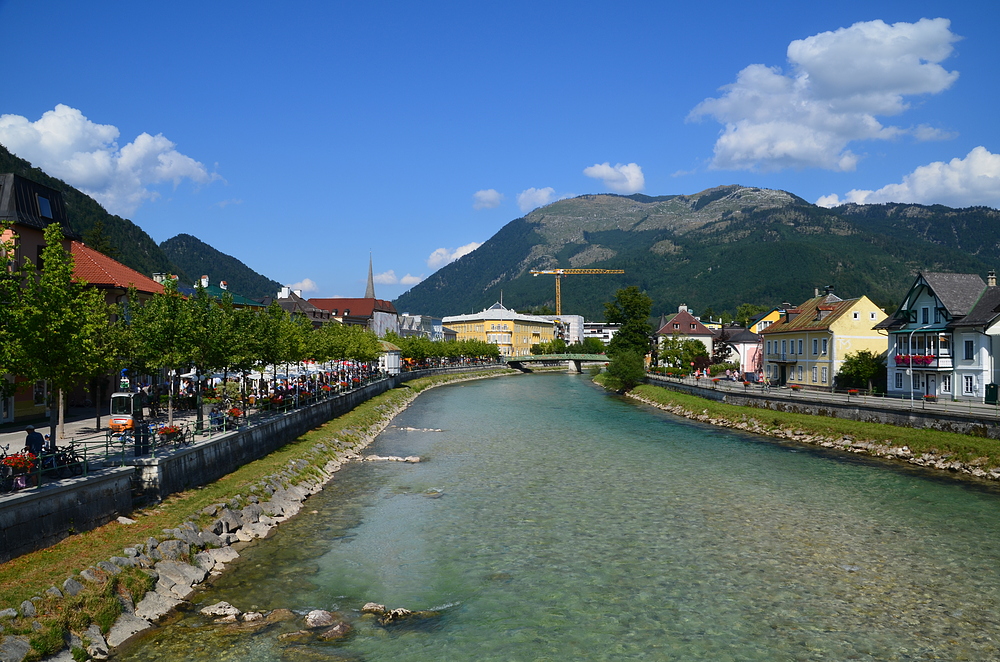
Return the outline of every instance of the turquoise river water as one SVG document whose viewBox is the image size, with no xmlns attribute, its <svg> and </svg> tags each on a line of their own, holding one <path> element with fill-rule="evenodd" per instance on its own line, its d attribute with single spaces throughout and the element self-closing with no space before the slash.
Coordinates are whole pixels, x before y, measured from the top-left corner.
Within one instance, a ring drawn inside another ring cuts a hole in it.
<svg viewBox="0 0 1000 662">
<path fill-rule="evenodd" d="M 953 482 L 899 466 L 703 426 L 602 392 L 585 376 L 541 373 L 439 387 L 420 396 L 368 450 L 378 455 L 421 455 L 422 464 L 358 463 L 348 466 L 273 537 L 248 549 L 219 582 L 196 597 L 195 608 L 125 651 L 123 660 L 271 661 L 276 660 L 436 661 L 621 660 L 1000 660 L 1000 493 L 984 485 Z M 251 633 L 212 624 L 195 609 L 224 599 L 245 611 L 287 608 L 302 614 L 317 608 L 340 611 L 356 628 L 346 641 L 334 643 L 278 638 L 302 623 L 278 623 Z M 357 613 L 369 601 L 416 610 L 437 610 L 439 616 L 403 626 L 381 627 Z"/>
</svg>

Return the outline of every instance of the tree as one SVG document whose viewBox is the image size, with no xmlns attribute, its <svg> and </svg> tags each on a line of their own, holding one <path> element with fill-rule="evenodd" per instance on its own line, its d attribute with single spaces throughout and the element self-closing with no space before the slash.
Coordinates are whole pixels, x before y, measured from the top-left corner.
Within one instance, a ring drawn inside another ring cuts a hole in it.
<svg viewBox="0 0 1000 662">
<path fill-rule="evenodd" d="M 707 367 L 710 363 L 709 355 L 707 349 L 703 343 L 694 339 L 681 340 L 680 336 L 674 335 L 662 341 L 660 349 L 660 359 L 665 365 L 689 370 L 695 368 L 701 369 Z"/>
<path fill-rule="evenodd" d="M 20 305 L 15 306 L 16 328 L 21 337 L 23 356 L 19 372 L 31 379 L 46 379 L 57 396 L 57 407 L 51 409 L 50 424 L 52 439 L 56 439 L 56 409 L 60 426 L 64 419 L 65 393 L 83 379 L 99 372 L 106 364 L 106 355 L 109 345 L 106 341 L 112 309 L 106 302 L 103 293 L 73 279 L 74 260 L 71 253 L 63 247 L 63 230 L 59 223 L 51 223 L 44 231 L 45 246 L 41 253 L 42 270 L 38 271 L 27 257 L 25 264 L 27 274 L 20 292 Z"/>
<path fill-rule="evenodd" d="M 18 364 L 23 358 L 22 334 L 17 330 L 18 314 L 21 297 L 22 269 L 13 261 L 15 235 L 11 235 L 9 240 L 0 242 L 0 397 L 6 398 L 14 394 L 15 383 L 6 379 L 3 375 L 19 373 Z M 10 229 L 10 223 L 0 223 L 0 238 Z"/>
<path fill-rule="evenodd" d="M 605 303 L 605 317 L 608 323 L 619 325 L 619 329 L 610 342 L 608 348 L 608 355 L 612 357 L 622 352 L 631 351 L 643 358 L 648 352 L 652 330 L 649 321 L 653 301 L 635 285 L 618 290 L 613 301 Z"/>
<path fill-rule="evenodd" d="M 735 316 L 735 320 L 740 327 L 748 327 L 751 319 L 758 315 L 767 311 L 766 307 L 748 303 L 738 305 Z"/>
<path fill-rule="evenodd" d="M 191 357 L 188 339 L 191 334 L 189 310 L 185 301 L 177 291 L 175 282 L 168 279 L 164 285 L 164 293 L 155 295 L 142 305 L 133 305 L 131 313 L 131 332 L 134 336 L 134 356 L 124 364 L 141 368 L 166 369 L 178 373 L 190 365 Z M 173 425 L 173 398 L 174 386 L 172 376 L 168 392 L 168 424 Z M 131 302 L 136 300 L 130 295 Z"/>
<path fill-rule="evenodd" d="M 838 388 L 854 388 L 885 391 L 887 379 L 885 356 L 875 354 L 869 350 L 860 350 L 856 352 L 846 354 L 840 370 L 836 376 L 836 384 Z"/>
<path fill-rule="evenodd" d="M 711 358 L 711 363 L 714 364 L 726 363 L 729 359 L 732 353 L 733 349 L 732 345 L 728 342 L 731 337 L 724 324 L 719 335 L 713 344 L 713 352 Z"/>
<path fill-rule="evenodd" d="M 605 385 L 614 390 L 622 392 L 629 391 L 645 380 L 645 369 L 644 356 L 630 350 L 618 352 L 609 364 L 605 381 Z"/>
</svg>

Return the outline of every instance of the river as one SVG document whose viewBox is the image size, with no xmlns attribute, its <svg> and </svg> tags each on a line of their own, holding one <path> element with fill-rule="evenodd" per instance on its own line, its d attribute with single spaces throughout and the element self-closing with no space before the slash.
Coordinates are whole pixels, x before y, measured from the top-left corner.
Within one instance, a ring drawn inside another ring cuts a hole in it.
<svg viewBox="0 0 1000 662">
<path fill-rule="evenodd" d="M 1000 658 L 1000 551 L 1000 494 L 986 485 L 954 482 L 902 466 L 767 439 L 687 421 L 603 392 L 582 375 L 538 374 L 469 382 L 433 389 L 420 396 L 368 450 L 379 455 L 420 455 L 422 464 L 364 462 L 348 466 L 272 538 L 251 547 L 216 585 L 195 597 L 197 608 L 223 599 L 245 610 L 341 610 L 355 625 L 353 634 L 340 644 L 278 638 L 302 624 L 282 623 L 251 633 L 232 633 L 191 611 L 124 651 L 123 660 L 189 661 L 352 660 L 360 661 L 687 660 L 994 660 Z M 386 629 L 356 614 L 368 601 L 415 610 L 437 610 L 438 617 Z"/>
</svg>

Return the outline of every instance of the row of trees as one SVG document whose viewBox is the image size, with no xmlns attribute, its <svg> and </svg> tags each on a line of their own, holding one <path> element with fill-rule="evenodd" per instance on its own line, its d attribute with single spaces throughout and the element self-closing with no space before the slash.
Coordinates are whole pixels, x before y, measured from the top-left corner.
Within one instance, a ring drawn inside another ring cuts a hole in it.
<svg viewBox="0 0 1000 662">
<path fill-rule="evenodd" d="M 266 309 L 234 308 L 231 297 L 215 300 L 200 287 L 192 297 L 181 296 L 169 281 L 165 292 L 141 302 L 133 290 L 122 305 L 108 305 L 102 292 L 73 279 L 73 255 L 63 247 L 62 229 L 57 223 L 47 227 L 39 270 L 29 259 L 0 273 L 0 373 L 21 376 L 29 380 L 46 380 L 57 397 L 59 421 L 63 420 L 64 393 L 89 380 L 93 388 L 100 377 L 125 368 L 137 375 L 150 374 L 162 369 L 184 372 L 193 367 L 200 373 L 222 372 L 243 373 L 268 365 L 294 364 L 306 360 L 325 361 L 347 359 L 372 362 L 381 354 L 381 345 L 374 333 L 359 327 L 328 324 L 316 330 L 306 318 L 291 316 L 274 303 Z M 10 395 L 16 384 L 0 379 L 6 397 Z M 13 239 L 0 246 L 5 256 L 13 254 Z M 55 433 L 55 407 L 50 425 Z"/>
<path fill-rule="evenodd" d="M 499 359 L 499 349 L 495 344 L 473 339 L 457 341 L 433 341 L 423 336 L 413 336 L 403 337 L 393 332 L 386 333 L 385 339 L 400 348 L 402 358 L 418 363 L 423 363 L 429 360 L 453 360 L 461 357 L 494 359 Z"/>
</svg>

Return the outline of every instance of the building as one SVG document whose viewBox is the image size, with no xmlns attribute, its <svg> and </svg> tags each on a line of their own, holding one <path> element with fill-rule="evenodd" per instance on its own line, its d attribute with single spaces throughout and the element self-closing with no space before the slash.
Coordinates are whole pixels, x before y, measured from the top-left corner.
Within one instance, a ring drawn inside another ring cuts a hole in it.
<svg viewBox="0 0 1000 662">
<path fill-rule="evenodd" d="M 738 363 L 744 379 L 751 379 L 763 367 L 761 343 L 761 336 L 743 327 L 736 325 L 722 325 L 715 333 L 714 347 L 718 350 L 721 343 L 730 347 L 732 352 L 727 361 Z"/>
<path fill-rule="evenodd" d="M 555 327 L 552 321 L 543 317 L 523 314 L 506 308 L 500 302 L 478 313 L 444 317 L 442 323 L 456 332 L 458 340 L 474 339 L 497 345 L 502 356 L 521 356 L 530 355 L 531 345 L 553 341 Z"/>
<path fill-rule="evenodd" d="M 555 331 L 557 337 L 561 337 L 567 344 L 582 343 L 584 336 L 584 320 L 583 316 L 577 315 L 540 315 L 539 317 L 554 322 L 558 322 Z"/>
<path fill-rule="evenodd" d="M 331 317 L 344 324 L 366 327 L 380 338 L 384 338 L 387 332 L 400 333 L 399 316 L 391 301 L 376 299 L 375 294 L 372 263 L 370 259 L 365 297 L 361 298 L 312 298 L 307 301 L 316 307 L 329 312 Z"/>
<path fill-rule="evenodd" d="M 665 339 L 675 337 L 682 341 L 691 339 L 696 340 L 704 344 L 710 357 L 713 353 L 716 334 L 692 315 L 685 304 L 681 304 L 678 308 L 678 312 L 670 315 L 661 315 L 660 323 L 656 332 L 656 341 L 658 345 Z"/>
<path fill-rule="evenodd" d="M 399 318 L 399 335 L 402 337 L 425 337 L 433 341 L 441 341 L 445 340 L 445 330 L 441 318 L 434 317 L 427 315 L 411 315 L 408 313 L 403 313 Z"/>
<path fill-rule="evenodd" d="M 848 353 L 868 350 L 879 356 L 887 350 L 887 338 L 874 329 L 887 315 L 865 296 L 844 301 L 832 293 L 832 288 L 827 288 L 827 292 L 795 307 L 786 309 L 779 320 L 761 331 L 764 344 L 764 375 L 776 385 L 797 385 L 810 388 L 831 390 L 834 385 L 834 379 Z"/>
<path fill-rule="evenodd" d="M 748 330 L 756 334 L 760 334 L 762 330 L 770 326 L 779 320 L 785 309 L 776 307 L 768 311 L 753 317 L 749 322 Z"/>
<path fill-rule="evenodd" d="M 1000 288 L 996 287 L 996 273 L 990 270 L 986 283 L 977 274 L 919 273 L 896 311 L 875 327 L 888 335 L 887 388 L 889 394 L 907 398 L 931 396 L 960 400 L 985 401 L 989 385 L 998 383 L 998 370 L 994 358 L 1000 347 L 997 337 L 1000 333 Z"/>
<path fill-rule="evenodd" d="M 602 322 L 585 322 L 583 326 L 583 338 L 597 338 L 607 347 L 614 336 L 620 328 L 620 325 L 610 324 Z"/>
<path fill-rule="evenodd" d="M 277 298 L 266 297 L 259 302 L 266 307 L 275 302 L 284 310 L 293 316 L 299 316 L 310 320 L 314 328 L 320 328 L 323 324 L 336 321 L 332 316 L 330 312 L 317 307 L 301 297 L 301 291 L 294 291 L 285 285 L 277 294 Z"/>
</svg>

